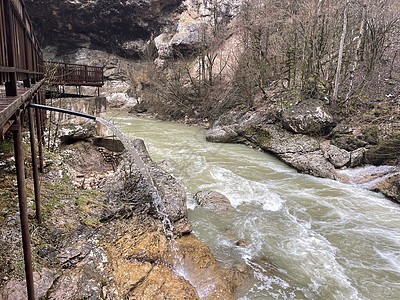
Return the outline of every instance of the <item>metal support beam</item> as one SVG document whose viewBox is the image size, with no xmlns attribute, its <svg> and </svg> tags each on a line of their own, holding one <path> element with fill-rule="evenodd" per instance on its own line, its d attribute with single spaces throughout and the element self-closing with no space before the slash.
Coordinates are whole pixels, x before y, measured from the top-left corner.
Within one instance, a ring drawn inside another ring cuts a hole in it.
<svg viewBox="0 0 400 300">
<path fill-rule="evenodd" d="M 35 199 L 36 211 L 36 218 L 39 224 L 41 224 L 41 207 L 40 190 L 40 186 L 38 172 L 37 154 L 36 149 L 35 133 L 34 126 L 34 122 L 32 113 L 32 109 L 28 107 L 27 109 L 28 111 L 29 122 L 30 140 L 31 147 L 32 165 L 33 172 L 34 186 Z"/>
<path fill-rule="evenodd" d="M 27 211 L 27 202 L 25 174 L 24 161 L 22 145 L 22 132 L 21 123 L 18 117 L 11 129 L 13 130 L 14 148 L 16 168 L 18 189 L 19 206 L 21 226 L 23 247 L 25 266 L 26 280 L 27 286 L 28 300 L 35 300 L 34 286 L 32 265 L 31 248 L 29 230 L 28 216 Z"/>
</svg>

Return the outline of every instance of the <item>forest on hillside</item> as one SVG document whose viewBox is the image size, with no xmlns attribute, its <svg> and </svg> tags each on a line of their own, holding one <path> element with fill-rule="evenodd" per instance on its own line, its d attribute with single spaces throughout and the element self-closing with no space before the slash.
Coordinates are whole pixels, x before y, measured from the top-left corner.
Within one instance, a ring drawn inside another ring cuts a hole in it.
<svg viewBox="0 0 400 300">
<path fill-rule="evenodd" d="M 399 96 L 400 45 L 399 28 L 400 8 L 396 0 L 343 0 L 339 1 L 319 0 L 246 0 L 237 19 L 227 25 L 216 1 L 213 9 L 214 19 L 211 29 L 205 29 L 200 46 L 188 53 L 176 53 L 175 58 L 167 63 L 162 70 L 151 63 L 146 67 L 150 93 L 143 101 L 155 104 L 149 108 L 162 117 L 177 119 L 187 117 L 215 119 L 224 112 L 232 108 L 253 109 L 274 102 L 294 104 L 304 99 L 322 100 L 339 117 L 368 112 L 379 117 L 386 104 L 388 110 L 395 109 Z M 155 53 L 150 46 L 143 58 L 153 61 Z"/>
</svg>

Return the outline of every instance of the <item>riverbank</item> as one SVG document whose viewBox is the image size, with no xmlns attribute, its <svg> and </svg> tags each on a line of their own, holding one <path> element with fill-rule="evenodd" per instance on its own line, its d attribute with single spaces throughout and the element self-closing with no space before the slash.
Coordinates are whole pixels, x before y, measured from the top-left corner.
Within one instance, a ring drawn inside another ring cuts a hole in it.
<svg viewBox="0 0 400 300">
<path fill-rule="evenodd" d="M 267 105 L 260 103 L 250 110 L 244 110 L 240 108 L 228 111 L 211 124 L 205 119 L 183 119 L 178 122 L 209 129 L 206 136 L 207 141 L 221 143 L 242 143 L 259 150 L 272 153 L 287 164 L 300 172 L 319 177 L 328 178 L 355 185 L 382 193 L 395 201 L 400 202 L 400 143 L 400 105 L 393 100 L 386 103 L 386 109 L 379 110 L 379 118 L 375 117 L 376 110 L 372 113 L 365 112 L 346 117 L 339 117 L 329 111 L 328 107 L 321 101 L 313 100 L 306 100 L 299 102 L 287 103 L 283 105 L 278 101 Z M 146 117 L 158 118 L 157 116 L 146 113 Z M 131 109 L 138 116 L 143 116 Z"/>
</svg>

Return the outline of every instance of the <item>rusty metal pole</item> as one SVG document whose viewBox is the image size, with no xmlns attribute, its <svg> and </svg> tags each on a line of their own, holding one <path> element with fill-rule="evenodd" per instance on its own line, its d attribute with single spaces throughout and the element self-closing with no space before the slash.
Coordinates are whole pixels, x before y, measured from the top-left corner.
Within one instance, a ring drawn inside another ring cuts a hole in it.
<svg viewBox="0 0 400 300">
<path fill-rule="evenodd" d="M 39 111 L 39 109 L 35 109 L 36 119 L 37 138 L 38 142 L 39 162 L 39 170 L 42 174 L 44 168 L 43 151 L 43 143 L 41 125 L 42 121 L 41 120 L 41 114 Z M 36 95 L 35 98 L 36 101 L 33 102 L 38 103 L 39 103 L 39 98 L 38 100 L 39 95 Z"/>
<path fill-rule="evenodd" d="M 36 147 L 33 116 L 32 113 L 32 109 L 28 107 L 27 109 L 28 111 L 29 122 L 30 140 L 31 148 L 32 164 L 34 184 L 35 201 L 36 209 L 36 218 L 39 224 L 41 224 L 41 209 L 40 188 L 38 170 L 37 156 Z"/>
<path fill-rule="evenodd" d="M 18 117 L 11 129 L 13 130 L 14 148 L 16 169 L 17 177 L 18 191 L 19 205 L 21 226 L 22 236 L 25 267 L 26 278 L 28 297 L 29 300 L 35 300 L 34 286 L 32 265 L 31 248 L 29 230 L 28 216 L 27 211 L 27 202 L 25 174 L 24 163 L 23 151 L 22 146 L 22 132 L 21 123 Z"/>
<path fill-rule="evenodd" d="M 6 32 L 7 47 L 8 67 L 15 67 L 15 62 L 14 35 L 15 33 L 12 18 L 12 4 L 10 0 L 5 0 L 4 3 L 5 30 Z M 6 96 L 17 96 L 17 81 L 16 72 L 9 72 L 9 82 L 5 82 L 6 92 Z"/>
</svg>

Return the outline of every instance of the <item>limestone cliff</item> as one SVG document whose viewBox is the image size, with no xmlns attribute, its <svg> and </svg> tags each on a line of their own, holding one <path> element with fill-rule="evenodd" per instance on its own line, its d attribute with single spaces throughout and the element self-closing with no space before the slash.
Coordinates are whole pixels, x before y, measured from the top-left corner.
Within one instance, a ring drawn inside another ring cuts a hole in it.
<svg viewBox="0 0 400 300">
<path fill-rule="evenodd" d="M 125 0 L 121 1 L 99 0 L 66 0 L 58 1 L 30 0 L 26 2 L 28 11 L 43 48 L 51 48 L 57 58 L 62 58 L 75 53 L 82 49 L 102 50 L 128 58 L 136 58 L 142 55 L 153 39 L 158 37 L 158 54 L 162 57 L 171 55 L 171 50 L 185 52 L 203 41 L 211 38 L 213 28 L 227 23 L 238 15 L 242 0 L 184 0 Z"/>
<path fill-rule="evenodd" d="M 82 48 L 90 48 L 115 53 L 121 56 L 133 57 L 137 55 L 154 33 L 160 32 L 161 28 L 168 26 L 174 26 L 176 14 L 178 14 L 182 0 L 124 0 L 120 1 L 100 0 L 65 0 L 61 1 L 49 0 L 31 0 L 26 2 L 27 8 L 43 48 L 50 46 L 55 47 L 59 56 L 73 53 Z"/>
</svg>

